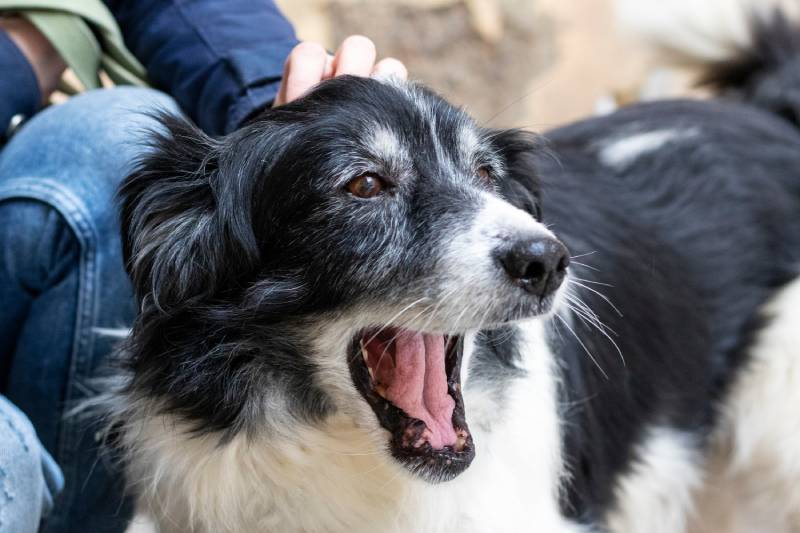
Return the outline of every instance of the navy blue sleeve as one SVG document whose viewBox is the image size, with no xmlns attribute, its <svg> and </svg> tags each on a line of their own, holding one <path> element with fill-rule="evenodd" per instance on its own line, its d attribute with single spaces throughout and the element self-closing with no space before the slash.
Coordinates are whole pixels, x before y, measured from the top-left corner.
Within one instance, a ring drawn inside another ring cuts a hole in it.
<svg viewBox="0 0 800 533">
<path fill-rule="evenodd" d="M 30 117 L 38 110 L 41 97 L 36 77 L 32 67 L 19 49 L 10 38 L 5 31 L 0 30 L 0 80 L 0 146 L 13 116 L 21 114 L 26 118 Z"/>
<path fill-rule="evenodd" d="M 104 0 L 120 24 L 127 47 L 144 65 L 154 86 L 172 95 L 183 109 L 202 129 L 213 135 L 227 133 L 234 129 L 255 110 L 271 103 L 276 95 L 286 57 L 298 41 L 290 24 L 271 0 Z"/>
</svg>

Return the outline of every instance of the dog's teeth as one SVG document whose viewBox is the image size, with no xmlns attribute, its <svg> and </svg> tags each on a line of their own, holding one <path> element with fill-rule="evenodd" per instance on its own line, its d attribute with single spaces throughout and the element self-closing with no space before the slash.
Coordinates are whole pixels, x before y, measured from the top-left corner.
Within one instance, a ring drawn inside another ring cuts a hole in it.
<svg viewBox="0 0 800 533">
<path fill-rule="evenodd" d="M 455 444 L 455 450 L 459 452 L 463 451 L 465 447 L 466 443 L 466 435 L 459 433 L 457 440 Z"/>
<path fill-rule="evenodd" d="M 369 364 L 369 354 L 362 338 L 360 341 L 361 352 L 372 382 L 375 382 L 375 377 L 372 369 Z"/>
<path fill-rule="evenodd" d="M 375 386 L 375 390 L 378 394 L 380 396 L 385 399 L 386 399 L 386 389 L 383 385 L 377 384 Z"/>
</svg>

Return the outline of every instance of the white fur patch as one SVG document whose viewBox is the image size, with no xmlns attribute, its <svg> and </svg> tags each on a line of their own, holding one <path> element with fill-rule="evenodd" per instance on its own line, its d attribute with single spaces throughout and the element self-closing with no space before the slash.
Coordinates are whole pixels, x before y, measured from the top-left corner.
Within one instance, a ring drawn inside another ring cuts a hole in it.
<svg viewBox="0 0 800 533">
<path fill-rule="evenodd" d="M 382 161 L 391 162 L 394 167 L 405 167 L 410 165 L 411 158 L 407 152 L 407 148 L 403 142 L 399 139 L 394 131 L 389 128 L 375 125 L 368 130 L 363 141 L 373 155 L 373 156 Z"/>
<path fill-rule="evenodd" d="M 620 480 L 615 492 L 617 504 L 607 517 L 607 524 L 613 533 L 684 533 L 692 507 L 693 493 L 702 483 L 702 470 L 696 446 L 688 435 L 666 427 L 651 428 L 647 438 L 639 450 L 637 460 L 632 471 Z"/>
<path fill-rule="evenodd" d="M 672 129 L 666 129 L 639 133 L 611 141 L 603 146 L 599 154 L 601 162 L 610 167 L 621 168 L 631 164 L 642 155 L 656 151 L 668 143 L 693 137 L 698 133 L 695 129 L 680 130 Z"/>
<path fill-rule="evenodd" d="M 132 474 L 140 493 L 140 508 L 156 519 L 161 533 L 191 530 L 199 532 L 303 531 L 465 533 L 526 530 L 531 527 L 550 533 L 577 533 L 583 530 L 559 515 L 558 494 L 562 475 L 554 361 L 544 338 L 542 321 L 532 320 L 520 325 L 526 378 L 508 383 L 503 406 L 487 391 L 464 384 L 464 401 L 478 452 L 471 467 L 454 481 L 432 485 L 413 477 L 385 452 L 386 434 L 343 412 L 314 427 L 294 423 L 271 433 L 249 437 L 243 434 L 221 445 L 215 436 L 188 437 L 174 420 L 162 416 L 129 422 L 127 438 L 133 452 Z"/>
<path fill-rule="evenodd" d="M 159 533 L 155 524 L 146 514 L 137 514 L 131 521 L 125 531 L 125 533 Z"/>
<path fill-rule="evenodd" d="M 719 430 L 707 489 L 701 498 L 703 513 L 699 515 L 696 531 L 706 533 L 747 533 L 751 532 L 790 533 L 800 531 L 800 278 L 781 291 L 763 310 L 769 322 L 759 334 L 751 352 L 751 360 L 734 386 L 724 409 L 724 418 Z"/>
<path fill-rule="evenodd" d="M 523 377 L 503 382 L 500 396 L 496 385 L 466 378 L 462 383 L 466 415 L 477 451 L 471 466 L 454 480 L 433 485 L 415 477 L 388 452 L 389 435 L 352 382 L 347 359 L 353 337 L 367 326 L 393 324 L 421 331 L 467 332 L 481 327 L 494 309 L 493 321 L 503 321 L 509 299 L 521 290 L 509 283 L 493 258 L 495 247 L 514 237 L 552 237 L 552 233 L 528 214 L 488 193 L 480 193 L 480 210 L 469 224 L 455 232 L 443 248 L 441 266 L 435 275 L 441 293 L 423 297 L 396 308 L 387 305 L 316 318 L 310 356 L 317 367 L 312 377 L 336 408 L 336 413 L 317 423 L 304 423 L 292 417 L 284 400 L 294 391 L 275 389 L 268 398 L 261 430 L 237 435 L 223 443 L 216 434 L 191 436 L 182 422 L 174 417 L 157 415 L 156 406 L 142 402 L 125 410 L 123 441 L 129 451 L 129 476 L 139 495 L 140 508 L 154 519 L 161 533 L 192 531 L 199 533 L 232 533 L 272 531 L 475 533 L 524 530 L 533 527 L 548 533 L 575 533 L 582 530 L 561 516 L 558 497 L 563 475 L 555 363 L 544 337 L 544 317 L 519 324 Z M 378 136 L 377 146 L 392 144 L 392 140 Z M 510 291 L 506 298 L 497 292 Z M 471 358 L 472 347 L 464 349 Z"/>
<path fill-rule="evenodd" d="M 775 8 L 779 8 L 794 20 L 800 19 L 800 3 L 794 0 L 616 0 L 616 10 L 619 23 L 623 29 L 639 35 L 658 47 L 679 53 L 687 58 L 703 62 L 719 61 L 729 59 L 742 49 L 751 45 L 750 21 L 753 14 L 762 16 L 770 15 Z"/>
</svg>

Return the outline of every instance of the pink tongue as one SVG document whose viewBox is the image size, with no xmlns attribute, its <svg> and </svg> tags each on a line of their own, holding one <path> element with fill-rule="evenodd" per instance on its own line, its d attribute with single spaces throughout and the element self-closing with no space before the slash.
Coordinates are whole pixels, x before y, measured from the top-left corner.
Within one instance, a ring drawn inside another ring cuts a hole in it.
<svg viewBox="0 0 800 533">
<path fill-rule="evenodd" d="M 425 435 L 431 446 L 436 449 L 455 445 L 457 439 L 452 420 L 455 403 L 453 398 L 449 395 L 445 365 L 445 341 L 442 335 L 424 334 L 403 330 L 398 332 L 395 338 L 395 366 L 392 377 L 386 390 L 386 399 L 402 410 L 409 416 L 424 421 L 429 430 Z"/>
</svg>

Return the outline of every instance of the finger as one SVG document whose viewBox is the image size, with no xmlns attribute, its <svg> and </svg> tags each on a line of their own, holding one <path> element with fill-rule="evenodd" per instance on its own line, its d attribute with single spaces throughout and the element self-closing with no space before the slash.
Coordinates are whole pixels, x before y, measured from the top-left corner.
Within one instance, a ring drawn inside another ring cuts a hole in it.
<svg viewBox="0 0 800 533">
<path fill-rule="evenodd" d="M 385 58 L 376 63 L 371 75 L 380 78 L 394 77 L 405 80 L 408 76 L 407 70 L 404 64 L 400 61 L 394 58 Z"/>
<path fill-rule="evenodd" d="M 306 93 L 311 88 L 322 80 L 328 55 L 324 48 L 320 44 L 308 42 L 297 44 L 288 57 L 285 67 L 283 81 L 274 105 L 279 105 L 290 102 Z"/>
<path fill-rule="evenodd" d="M 280 84 L 278 92 L 274 101 L 273 102 L 273 107 L 282 105 L 286 103 L 286 81 L 288 77 L 289 71 L 289 62 L 288 57 L 285 62 Z"/>
<path fill-rule="evenodd" d="M 373 69 L 376 57 L 376 49 L 374 43 L 369 39 L 363 36 L 356 35 L 346 38 L 342 43 L 336 53 L 333 64 L 334 70 L 334 76 L 349 75 L 366 77 L 370 75 Z"/>
<path fill-rule="evenodd" d="M 331 79 L 334 75 L 334 56 L 327 54 L 326 59 L 325 65 L 323 73 L 323 79 Z"/>
</svg>

